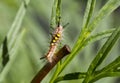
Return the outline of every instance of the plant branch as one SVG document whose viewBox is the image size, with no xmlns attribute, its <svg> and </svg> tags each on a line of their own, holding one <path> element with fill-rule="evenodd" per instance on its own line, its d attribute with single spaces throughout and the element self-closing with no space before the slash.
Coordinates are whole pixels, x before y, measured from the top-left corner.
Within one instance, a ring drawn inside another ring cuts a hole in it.
<svg viewBox="0 0 120 83">
<path fill-rule="evenodd" d="M 47 62 L 45 66 L 38 72 L 31 82 L 32 83 L 40 83 L 43 79 L 55 65 L 64 57 L 70 53 L 70 49 L 68 45 L 64 45 L 64 47 L 63 47 L 54 55 L 51 63 L 49 62 Z"/>
</svg>

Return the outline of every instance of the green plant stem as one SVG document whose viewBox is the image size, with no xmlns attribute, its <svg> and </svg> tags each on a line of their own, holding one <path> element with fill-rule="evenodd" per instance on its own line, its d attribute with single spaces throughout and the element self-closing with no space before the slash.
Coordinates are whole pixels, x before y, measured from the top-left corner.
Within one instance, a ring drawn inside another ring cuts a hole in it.
<svg viewBox="0 0 120 83">
<path fill-rule="evenodd" d="M 60 62 L 58 62 L 57 67 L 50 81 L 50 83 L 53 83 L 55 79 L 56 79 L 61 68 Z"/>
</svg>

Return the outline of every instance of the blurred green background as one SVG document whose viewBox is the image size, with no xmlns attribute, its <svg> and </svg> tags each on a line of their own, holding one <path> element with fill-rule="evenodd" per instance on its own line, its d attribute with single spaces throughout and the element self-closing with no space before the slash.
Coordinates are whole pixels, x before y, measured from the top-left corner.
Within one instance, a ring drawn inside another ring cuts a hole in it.
<svg viewBox="0 0 120 83">
<path fill-rule="evenodd" d="M 14 63 L 5 77 L 3 82 L 1 83 L 30 83 L 30 81 L 36 73 L 37 72 L 42 68 L 45 63 L 45 60 L 40 60 L 40 57 L 44 56 L 47 52 L 49 48 L 50 36 L 50 34 L 53 30 L 49 28 L 50 21 L 52 8 L 53 2 L 53 0 L 31 0 L 28 7 L 27 8 L 26 14 L 22 23 L 21 27 L 21 31 L 25 30 L 24 36 L 23 37 L 20 43 L 20 45 L 16 54 L 14 55 L 16 55 Z M 62 41 L 62 45 L 67 44 L 72 48 L 81 30 L 85 8 L 86 6 L 87 0 L 62 0 L 62 24 L 65 25 L 66 23 L 70 23 L 64 31 L 64 33 Z M 22 2 L 22 0 L 0 0 L 0 45 L 1 45 L 14 20 L 15 17 Z M 91 61 L 94 57 L 97 52 L 104 43 L 106 39 L 101 40 L 91 44 L 84 49 L 78 56 L 74 58 L 70 64 L 64 70 L 61 75 L 63 75 L 71 72 L 86 71 Z M 120 7 L 114 11 L 110 16 L 105 18 L 99 25 L 97 29 L 93 32 L 93 34 L 98 32 L 107 30 L 108 29 L 117 27 L 120 23 Z M 109 57 L 105 60 L 101 67 L 104 66 L 115 59 L 120 53 L 119 48 L 120 50 L 120 44 L 116 44 L 112 50 Z M 120 78 L 105 78 L 95 82 L 98 83 L 120 83 Z M 94 15 L 96 15 L 99 10 L 108 0 L 96 0 L 97 4 L 94 11 Z M 49 80 L 53 74 L 55 67 L 45 78 L 42 82 L 43 83 L 49 83 Z M 82 81 L 80 80 L 71 80 L 73 81 L 69 81 L 59 82 L 62 83 L 79 83 Z"/>
</svg>

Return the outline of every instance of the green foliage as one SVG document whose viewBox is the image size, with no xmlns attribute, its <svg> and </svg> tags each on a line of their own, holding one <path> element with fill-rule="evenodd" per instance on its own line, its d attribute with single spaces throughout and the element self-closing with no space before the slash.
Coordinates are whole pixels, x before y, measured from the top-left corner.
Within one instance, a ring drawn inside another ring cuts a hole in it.
<svg viewBox="0 0 120 83">
<path fill-rule="evenodd" d="M 20 43 L 20 41 L 23 36 L 24 30 L 21 32 L 20 33 L 21 24 L 25 14 L 26 10 L 24 7 L 24 3 L 22 3 L 18 12 L 12 25 L 6 37 L 5 37 L 2 47 L 3 45 L 3 48 L 1 47 L 0 51 L 4 51 L 0 53 L 2 53 L 2 56 L 0 58 L 1 61 L 5 63 L 2 63 L 1 65 L 1 69 L 0 78 L 0 82 L 5 82 L 5 79 L 10 70 L 10 68 L 12 68 L 14 61 L 15 61 L 17 49 Z M 29 1 L 30 0 L 26 1 L 28 5 Z M 9 59 L 10 56 L 10 61 Z"/>
<path fill-rule="evenodd" d="M 110 51 L 111 50 L 113 46 L 119 38 L 120 34 L 120 27 L 118 27 L 112 34 L 103 46 L 98 53 L 94 59 L 91 63 L 88 69 L 87 73 L 87 77 L 85 79 L 83 83 L 86 83 L 91 82 L 91 79 L 95 78 L 91 76 L 94 75 L 95 77 L 96 73 L 94 73 L 97 67 L 99 67 L 99 66 L 107 56 Z M 92 80 L 92 82 L 93 82 L 93 81 Z"/>
<path fill-rule="evenodd" d="M 120 27 L 113 28 L 115 26 L 113 25 L 112 25 L 112 29 L 103 30 L 106 28 L 111 26 L 106 20 L 106 18 L 110 18 L 110 15 L 115 14 L 113 13 L 120 5 L 120 0 L 109 0 L 104 4 L 100 10 L 97 9 L 98 5 L 100 5 L 99 1 L 95 0 L 87 0 L 87 5 L 83 16 L 77 13 L 76 15 L 76 11 L 80 11 L 80 8 L 82 11 L 82 7 L 78 6 L 83 4 L 84 0 L 80 3 L 70 0 L 71 1 L 61 0 L 55 0 L 51 1 L 45 0 L 37 0 L 33 1 L 32 0 L 29 6 L 28 4 L 30 0 L 21 1 L 22 3 L 18 2 L 18 3 L 14 0 L 9 2 L 6 0 L 0 2 L 0 8 L 4 5 L 9 4 L 8 7 L 4 6 L 3 6 L 4 10 L 8 9 L 9 10 L 5 12 L 6 14 L 9 12 L 8 18 L 4 18 L 4 14 L 2 19 L 6 19 L 10 22 L 5 21 L 7 25 L 2 25 L 2 20 L 0 20 L 0 41 L 1 45 L 0 52 L 0 83 L 30 83 L 31 80 L 44 64 L 44 62 L 40 61 L 39 58 L 44 55 L 49 46 L 45 44 L 49 41 L 48 34 L 48 25 L 47 27 L 48 22 L 50 22 L 50 26 L 49 27 L 54 29 L 57 25 L 58 23 L 63 24 L 61 23 L 62 21 L 65 25 L 66 23 L 66 17 L 70 23 L 69 27 L 65 30 L 68 35 L 64 35 L 68 37 L 66 39 L 65 37 L 66 44 L 70 45 L 72 49 L 71 54 L 66 57 L 65 59 L 58 63 L 53 74 L 51 71 L 49 75 L 41 82 L 46 83 L 51 83 L 63 81 L 67 82 L 67 81 L 71 82 L 71 80 L 77 80 L 82 79 L 82 83 L 90 83 L 97 82 L 99 79 L 107 77 L 119 77 L 120 75 L 120 58 L 117 53 L 111 55 L 116 59 L 112 59 L 112 61 L 108 61 L 108 63 L 105 63 L 110 56 L 111 51 L 113 51 L 116 44 L 119 39 L 120 35 Z M 96 42 L 104 40 L 105 38 L 105 42 L 106 43 L 102 42 L 101 49 L 98 50 L 97 54 L 91 52 L 91 48 L 87 49 L 87 47 L 95 44 L 95 42 Z M 90 54 L 86 56 L 83 54 L 85 56 L 79 56 L 84 50 L 86 53 L 89 49 Z M 86 66 L 86 64 L 89 64 L 87 68 L 82 70 L 82 67 Z M 76 36 L 78 36 L 76 41 L 72 42 L 72 38 L 76 39 Z M 101 25 L 104 20 L 106 26 L 102 25 Z M 17 4 L 21 4 L 20 7 L 18 6 L 19 9 L 17 9 Z M 12 23 L 10 20 L 14 18 L 15 18 Z M 78 33 L 80 34 L 75 34 L 78 32 L 74 32 L 74 30 L 79 32 Z M 50 16 L 50 11 L 52 12 L 51 17 L 51 19 Z M 16 9 L 10 9 L 11 7 L 16 8 Z M 112 19 L 108 19 L 113 22 L 113 17 Z M 2 18 L 2 14 L 0 14 L 0 18 Z M 1 28 L 7 26 L 9 28 Z M 101 31 L 97 31 L 97 29 L 101 29 Z M 87 56 L 87 60 L 83 59 Z M 13 13 L 13 10 L 16 10 L 16 12 Z M 14 15 L 10 18 L 9 17 L 10 15 Z M 96 10 L 99 11 L 95 14 Z M 10 4 L 15 4 L 11 6 Z M 70 65 L 73 63 L 75 65 Z M 92 56 L 93 54 L 96 56 Z M 67 68 L 67 72 L 65 71 Z M 75 69 L 77 69 L 77 73 Z M 118 47 L 117 49 L 114 50 L 118 50 Z M 103 26 L 104 29 L 102 29 Z M 26 13 L 27 15 L 25 16 Z M 85 70 L 87 71 L 82 71 Z M 73 73 L 68 73 L 71 72 Z M 79 83 L 81 82 L 80 80 Z M 26 12 L 27 9 L 27 13 Z M 91 56 L 91 60 L 90 59 Z"/>
<path fill-rule="evenodd" d="M 55 79 L 69 63 L 77 54 L 78 53 L 86 46 L 83 44 L 89 41 L 89 38 L 88 38 L 91 32 L 95 29 L 97 24 L 106 16 L 107 16 L 120 5 L 120 1 L 118 0 L 114 1 L 116 0 L 110 0 L 105 4 L 97 15 L 92 21 L 90 24 L 90 18 L 92 17 L 92 13 L 95 5 L 96 0 L 88 0 L 88 4 L 87 5 L 85 14 L 84 19 L 82 32 L 81 32 L 79 37 L 76 43 L 73 48 L 72 52 L 67 58 L 60 66 L 59 69 L 56 70 L 55 74 L 52 78 L 51 83 L 53 83 Z M 87 72 L 87 75 L 84 81 L 82 82 L 87 83 L 91 82 L 91 79 L 95 78 L 91 76 L 94 75 L 93 70 L 94 72 L 98 65 L 99 66 L 101 64 L 105 57 L 110 51 L 113 46 L 118 38 L 119 38 L 119 30 L 120 28 L 119 28 L 117 29 L 116 29 L 107 41 L 103 46 L 100 51 L 99 51 L 97 55 L 91 64 L 90 67 Z M 96 37 L 98 37 L 104 35 L 108 33 L 106 31 L 105 34 L 103 33 L 99 33 L 102 34 Z M 92 40 L 95 38 L 91 39 Z M 90 37 L 92 37 L 91 35 Z"/>
</svg>

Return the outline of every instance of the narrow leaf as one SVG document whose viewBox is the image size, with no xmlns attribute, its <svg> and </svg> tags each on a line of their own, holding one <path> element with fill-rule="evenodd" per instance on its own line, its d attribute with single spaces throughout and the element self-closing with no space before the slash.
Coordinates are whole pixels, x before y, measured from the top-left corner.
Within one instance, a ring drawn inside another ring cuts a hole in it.
<svg viewBox="0 0 120 83">
<path fill-rule="evenodd" d="M 109 38 L 101 49 L 98 53 L 97 55 L 91 64 L 91 67 L 90 65 L 91 68 L 89 69 L 94 71 L 102 62 L 107 55 L 110 51 L 118 39 L 120 35 L 120 27 L 118 28 L 117 28 Z M 93 67 L 94 64 L 94 69 Z"/>
<path fill-rule="evenodd" d="M 88 83 L 93 83 L 98 80 L 102 78 L 109 77 L 120 77 L 120 72 L 115 72 L 117 71 L 113 72 L 115 71 L 111 72 L 113 71 L 109 72 L 104 72 L 99 75 L 99 76 L 93 78 L 95 79 L 90 80 L 90 82 Z"/>
<path fill-rule="evenodd" d="M 9 42 L 8 46 L 10 50 L 14 44 L 15 41 L 17 37 L 17 35 L 21 27 L 21 24 L 22 22 L 26 11 L 25 4 L 23 1 L 19 9 L 19 11 L 18 11 L 13 23 L 11 26 L 11 27 L 7 35 L 7 37 Z M 25 1 L 26 3 L 27 6 L 30 0 L 27 0 Z"/>
<path fill-rule="evenodd" d="M 70 73 L 63 76 L 59 77 L 54 81 L 55 83 L 60 81 L 71 80 L 76 80 L 81 79 L 86 77 L 86 73 L 76 72 L 74 73 Z"/>
<path fill-rule="evenodd" d="M 92 16 L 93 12 L 95 6 L 96 0 L 88 0 L 87 5 L 85 12 L 85 13 L 83 21 L 83 28 L 87 28 L 88 25 Z"/>
<path fill-rule="evenodd" d="M 23 1 L 20 7 L 14 20 L 12 26 L 11 26 L 9 31 L 7 35 L 8 45 L 9 54 L 11 55 L 10 58 L 9 62 L 8 62 L 4 68 L 5 69 L 1 72 L 0 77 L 0 82 L 4 82 L 3 81 L 8 73 L 10 69 L 11 68 L 14 61 L 16 57 L 15 58 L 15 54 L 17 51 L 18 45 L 19 47 L 20 39 L 21 39 L 23 35 L 23 31 L 19 36 L 18 34 L 20 30 L 22 21 L 23 21 L 23 18 L 25 14 L 26 10 L 24 4 L 24 3 Z M 26 0 L 26 1 L 27 6 L 30 0 Z M 1 47 L 0 52 L 2 49 Z"/>
<path fill-rule="evenodd" d="M 51 19 L 50 22 L 50 28 L 52 28 L 56 27 L 56 12 L 58 1 L 59 0 L 54 0 L 54 3 L 52 7 Z"/>
<path fill-rule="evenodd" d="M 120 27 L 118 28 L 116 28 L 116 29 L 109 38 L 100 50 L 94 59 L 91 63 L 88 69 L 87 74 L 88 74 L 84 81 L 84 83 L 90 82 L 89 81 L 93 73 L 96 69 L 98 66 L 99 68 L 99 66 L 107 56 L 110 51 L 120 36 Z"/>
<path fill-rule="evenodd" d="M 22 21 L 25 14 L 26 10 L 24 6 L 24 2 L 23 2 L 20 7 L 14 20 L 11 26 L 9 31 L 8 32 L 7 37 L 6 35 L 8 43 L 7 47 L 9 51 L 9 54 L 11 52 L 12 48 L 12 46 L 13 48 L 16 41 L 16 38 L 19 36 L 17 34 L 19 33 L 21 26 Z M 2 43 L 0 50 L 0 59 L 1 61 L 1 56 L 3 44 Z M 26 5 L 28 5 L 29 1 L 30 0 L 26 0 Z"/>
<path fill-rule="evenodd" d="M 3 83 L 4 79 L 5 81 L 6 76 L 11 68 L 12 68 L 14 62 L 16 58 L 16 53 L 21 41 L 20 41 L 24 34 L 24 31 L 21 32 L 21 33 L 17 38 L 13 48 L 9 51 L 10 56 L 11 54 L 10 58 L 9 62 L 8 62 L 4 68 L 4 69 L 0 74 L 0 82 Z"/>
<path fill-rule="evenodd" d="M 120 63 L 120 56 L 117 58 L 112 62 L 100 70 L 99 71 L 95 71 L 93 79 L 92 78 L 90 82 L 94 82 L 102 78 L 107 77 L 111 77 L 120 76 L 120 72 L 118 70 L 117 72 L 117 67 L 119 67 Z"/>
<path fill-rule="evenodd" d="M 89 45 L 89 44 L 102 39 L 109 37 L 110 35 L 115 29 L 109 29 L 111 30 L 104 31 L 91 36 L 88 38 L 86 40 L 83 44 L 83 47 L 87 46 L 85 45 Z"/>
<path fill-rule="evenodd" d="M 89 30 L 90 32 L 94 30 L 95 27 L 96 29 L 96 27 L 102 20 L 113 12 L 116 8 L 120 6 L 120 0 L 109 0 L 102 8 L 94 19 L 90 24 L 89 26 Z"/>
<path fill-rule="evenodd" d="M 120 62 L 120 56 L 118 57 L 112 62 L 103 68 L 99 73 L 108 71 L 115 70 L 118 66 L 119 68 Z"/>
<path fill-rule="evenodd" d="M 9 60 L 9 56 L 7 44 L 7 37 L 5 37 L 5 39 L 3 43 L 3 47 L 2 56 L 2 64 L 4 68 L 5 66 Z"/>
<path fill-rule="evenodd" d="M 61 4 L 61 0 L 58 0 L 56 11 L 56 23 L 59 27 L 61 20 L 61 6 L 60 8 Z"/>
</svg>

